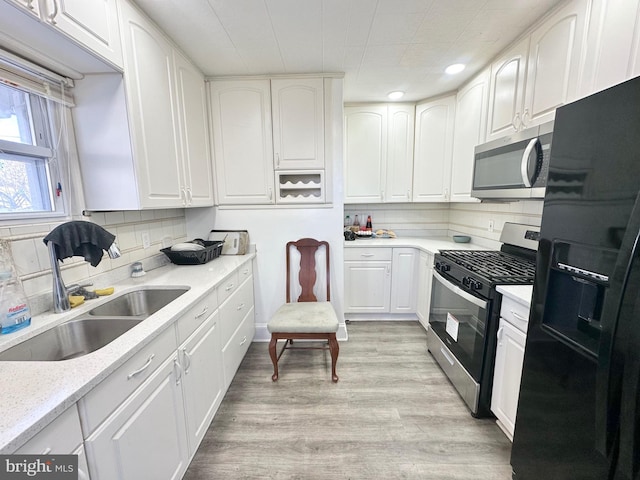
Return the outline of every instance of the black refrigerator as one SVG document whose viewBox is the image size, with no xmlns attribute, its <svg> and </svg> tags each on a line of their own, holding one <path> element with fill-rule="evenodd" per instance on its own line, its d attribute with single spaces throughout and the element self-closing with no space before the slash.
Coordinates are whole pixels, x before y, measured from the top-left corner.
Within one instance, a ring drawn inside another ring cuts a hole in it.
<svg viewBox="0 0 640 480">
<path fill-rule="evenodd" d="M 640 480 L 640 90 L 640 89 L 639 77 L 557 109 L 552 142 L 548 182 L 544 203 L 536 272 L 511 460 L 515 480 Z"/>
</svg>

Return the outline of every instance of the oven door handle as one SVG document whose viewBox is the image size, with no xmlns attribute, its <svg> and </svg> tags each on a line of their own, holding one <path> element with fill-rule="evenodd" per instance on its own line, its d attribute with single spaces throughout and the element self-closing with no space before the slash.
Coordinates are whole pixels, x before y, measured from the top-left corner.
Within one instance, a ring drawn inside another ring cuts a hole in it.
<svg viewBox="0 0 640 480">
<path fill-rule="evenodd" d="M 467 301 L 483 309 L 487 309 L 489 302 L 485 301 L 474 296 L 464 291 L 460 288 L 454 285 L 440 274 L 434 270 L 433 274 L 435 279 L 452 292 L 461 297 Z"/>
</svg>

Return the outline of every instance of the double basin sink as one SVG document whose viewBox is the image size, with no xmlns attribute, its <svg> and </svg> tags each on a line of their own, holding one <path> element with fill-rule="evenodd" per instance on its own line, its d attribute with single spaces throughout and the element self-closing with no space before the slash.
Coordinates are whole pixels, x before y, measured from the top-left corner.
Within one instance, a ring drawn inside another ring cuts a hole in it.
<svg viewBox="0 0 640 480">
<path fill-rule="evenodd" d="M 61 361 L 79 357 L 95 351 L 108 344 L 186 292 L 189 288 L 146 288 L 128 292 L 94 308 L 85 314 L 69 320 L 0 353 L 0 361 Z"/>
</svg>

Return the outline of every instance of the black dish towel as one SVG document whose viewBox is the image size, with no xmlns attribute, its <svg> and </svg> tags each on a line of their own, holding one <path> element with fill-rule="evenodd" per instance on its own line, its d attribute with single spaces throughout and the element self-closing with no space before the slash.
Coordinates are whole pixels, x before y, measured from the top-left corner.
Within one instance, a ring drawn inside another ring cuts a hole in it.
<svg viewBox="0 0 640 480">
<path fill-rule="evenodd" d="M 54 244 L 57 258 L 59 261 L 74 256 L 81 256 L 94 267 L 100 263 L 103 255 L 103 250 L 108 250 L 113 243 L 116 237 L 112 234 L 100 226 L 91 222 L 83 221 L 71 221 L 58 226 L 47 235 L 43 240 L 46 245 L 50 241 Z"/>
</svg>

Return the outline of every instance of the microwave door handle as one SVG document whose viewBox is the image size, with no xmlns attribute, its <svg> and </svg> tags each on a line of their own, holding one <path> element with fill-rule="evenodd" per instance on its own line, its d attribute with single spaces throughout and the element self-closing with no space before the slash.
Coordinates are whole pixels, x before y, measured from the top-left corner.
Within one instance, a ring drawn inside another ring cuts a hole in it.
<svg viewBox="0 0 640 480">
<path fill-rule="evenodd" d="M 464 291 L 460 288 L 454 285 L 443 277 L 438 273 L 434 271 L 434 278 L 446 288 L 450 290 L 450 291 L 482 309 L 487 309 L 488 302 L 482 300 Z"/>
<path fill-rule="evenodd" d="M 528 173 L 531 154 L 535 147 L 538 141 L 537 137 L 530 140 L 524 152 L 521 161 L 521 175 L 524 186 L 531 189 L 532 185 L 531 180 Z"/>
</svg>

